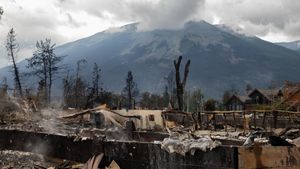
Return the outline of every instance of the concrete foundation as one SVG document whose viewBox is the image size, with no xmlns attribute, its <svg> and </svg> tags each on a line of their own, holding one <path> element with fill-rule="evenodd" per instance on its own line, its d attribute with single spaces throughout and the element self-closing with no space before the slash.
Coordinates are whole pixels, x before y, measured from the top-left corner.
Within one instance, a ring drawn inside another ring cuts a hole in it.
<svg viewBox="0 0 300 169">
<path fill-rule="evenodd" d="M 207 152 L 197 151 L 194 156 L 187 154 L 183 156 L 175 154 L 170 154 L 160 148 L 160 145 L 152 143 L 134 142 L 109 141 L 97 140 L 90 140 L 74 141 L 74 137 L 61 136 L 42 133 L 37 133 L 12 130 L 0 130 L 0 150 L 15 150 L 28 152 L 32 152 L 49 156 L 70 160 L 81 162 L 85 162 L 92 156 L 96 154 L 102 153 L 106 154 L 101 164 L 102 166 L 107 165 L 114 159 L 122 169 L 199 169 L 203 168 L 218 169 L 243 168 L 300 168 L 300 148 L 294 147 L 256 147 L 250 148 L 225 146 L 219 147 Z"/>
</svg>

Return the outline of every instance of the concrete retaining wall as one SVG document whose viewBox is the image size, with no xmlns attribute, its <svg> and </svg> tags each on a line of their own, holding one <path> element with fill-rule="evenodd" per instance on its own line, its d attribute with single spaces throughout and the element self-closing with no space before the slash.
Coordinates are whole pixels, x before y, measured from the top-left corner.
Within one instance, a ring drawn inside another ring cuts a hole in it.
<svg viewBox="0 0 300 169">
<path fill-rule="evenodd" d="M 0 130 L 0 150 L 16 150 L 28 152 L 32 152 L 49 156 L 82 162 L 87 161 L 92 155 L 104 152 L 105 156 L 103 165 L 107 164 L 114 160 L 119 164 L 122 169 L 185 169 L 204 168 L 221 169 L 234 168 L 234 157 L 235 153 L 234 148 L 224 147 L 220 147 L 208 152 L 199 151 L 193 156 L 189 154 L 185 156 L 174 154 L 170 154 L 160 148 L 160 145 L 151 143 L 133 142 L 122 142 L 89 140 L 74 142 L 74 137 L 69 137 L 40 133 L 35 133 L 13 130 Z"/>
<path fill-rule="evenodd" d="M 160 145 L 151 143 L 133 142 L 121 142 L 94 140 L 74 141 L 74 137 L 70 137 L 54 135 L 42 133 L 36 133 L 13 130 L 0 130 L 0 150 L 15 150 L 28 152 L 32 152 L 49 156 L 71 160 L 81 162 L 87 161 L 92 156 L 104 152 L 105 156 L 101 165 L 108 165 L 113 159 L 119 164 L 122 169 L 199 169 L 203 168 L 218 169 L 243 168 L 300 168 L 300 148 L 294 147 L 255 147 L 251 148 L 239 147 L 231 147 L 223 146 L 207 152 L 197 151 L 194 156 L 188 154 L 185 156 L 174 154 L 170 154 L 160 148 Z"/>
</svg>

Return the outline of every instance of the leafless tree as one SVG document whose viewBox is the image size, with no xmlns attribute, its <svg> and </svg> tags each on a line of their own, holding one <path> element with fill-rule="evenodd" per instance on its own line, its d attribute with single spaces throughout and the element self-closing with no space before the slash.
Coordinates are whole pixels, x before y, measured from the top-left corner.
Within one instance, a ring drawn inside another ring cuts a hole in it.
<svg viewBox="0 0 300 169">
<path fill-rule="evenodd" d="M 137 86 L 138 85 L 134 82 L 132 72 L 130 71 L 129 70 L 127 76 L 126 81 L 126 85 L 123 90 L 123 96 L 126 98 L 127 102 L 128 109 L 131 109 L 135 107 L 132 104 L 134 100 L 135 102 L 134 98 L 138 96 L 139 92 Z"/>
<path fill-rule="evenodd" d="M 98 66 L 97 63 L 94 63 L 93 72 L 92 76 L 93 74 L 92 80 L 93 80 L 92 84 L 93 83 L 92 91 L 96 97 L 99 97 L 100 87 L 99 89 L 100 83 L 100 74 L 101 70 Z"/>
<path fill-rule="evenodd" d="M 174 64 L 176 77 L 176 87 L 177 95 L 178 109 L 181 111 L 183 111 L 183 99 L 184 91 L 188 75 L 189 72 L 190 60 L 188 60 L 185 66 L 184 76 L 183 81 L 181 81 L 180 72 L 180 65 L 182 60 L 182 56 L 179 56 L 178 61 L 174 60 Z"/>
<path fill-rule="evenodd" d="M 20 77 L 19 70 L 16 63 L 16 53 L 18 52 L 19 48 L 19 46 L 16 41 L 16 36 L 15 32 L 13 28 L 11 28 L 7 36 L 6 45 L 7 52 L 8 56 L 12 63 L 13 67 L 13 72 L 15 83 L 16 89 L 17 89 L 20 96 L 21 97 L 23 97 L 21 82 Z"/>
<path fill-rule="evenodd" d="M 6 98 L 6 97 L 8 94 L 8 88 L 7 79 L 8 78 L 4 77 L 1 84 L 0 85 L 0 100 Z"/>
<path fill-rule="evenodd" d="M 42 41 L 36 43 L 36 50 L 34 53 L 32 58 L 28 59 L 28 67 L 33 69 L 34 70 L 30 73 L 40 78 L 43 82 L 45 91 L 45 100 L 49 103 L 51 103 L 51 95 L 52 85 L 54 80 L 54 76 L 58 73 L 61 67 L 59 65 L 63 58 L 63 56 L 57 56 L 54 52 L 55 48 L 55 44 L 51 44 L 51 40 L 50 39 L 46 39 L 45 41 L 40 40 Z"/>
<path fill-rule="evenodd" d="M 172 108 L 174 107 L 174 103 L 176 99 L 175 97 L 174 99 L 175 86 L 176 82 L 175 84 L 175 73 L 172 69 L 172 71 L 170 71 L 168 75 L 165 78 L 165 79 L 167 83 L 166 88 L 165 87 L 166 91 L 164 92 L 168 92 L 168 98 L 169 96 L 168 101 L 169 103 Z"/>
<path fill-rule="evenodd" d="M 82 64 L 84 64 L 88 62 L 84 59 L 82 59 L 78 61 L 77 62 L 76 74 L 75 85 L 73 89 L 75 98 L 75 106 L 76 108 L 83 107 L 82 104 L 85 104 L 86 90 L 86 85 L 83 81 L 80 74 L 81 72 L 81 68 Z"/>
</svg>

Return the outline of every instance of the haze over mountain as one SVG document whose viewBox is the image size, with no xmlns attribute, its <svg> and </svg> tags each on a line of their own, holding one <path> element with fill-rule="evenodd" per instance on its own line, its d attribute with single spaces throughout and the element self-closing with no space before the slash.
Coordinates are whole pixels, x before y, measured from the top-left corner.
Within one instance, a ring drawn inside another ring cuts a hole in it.
<svg viewBox="0 0 300 169">
<path fill-rule="evenodd" d="M 300 54 L 296 52 L 252 36 L 248 36 L 236 33 L 224 27 L 216 26 L 210 24 L 204 21 L 199 22 L 188 22 L 182 29 L 174 30 L 166 30 L 166 29 L 147 31 L 138 31 L 136 23 L 98 33 L 92 36 L 62 45 L 56 48 L 56 54 L 66 56 L 63 62 L 72 70 L 75 70 L 76 62 L 84 57 L 88 63 L 84 65 L 82 75 L 88 81 L 91 77 L 92 67 L 95 61 L 102 70 L 101 75 L 105 88 L 116 91 L 121 91 L 124 86 L 126 74 L 129 70 L 133 71 L 134 77 L 139 89 L 143 91 L 160 92 L 164 89 L 165 82 L 164 78 L 173 68 L 173 60 L 182 55 L 184 59 L 184 64 L 187 59 L 191 59 L 190 74 L 187 84 L 187 89 L 192 89 L 199 88 L 203 90 L 206 97 L 212 97 L 219 98 L 226 89 L 235 88 L 243 90 L 248 83 L 254 87 L 267 87 L 271 81 L 279 81 L 286 80 L 299 81 L 300 63 Z M 4 76 L 8 76 L 7 68 L 0 69 L 0 78 Z M 24 72 L 26 61 L 22 61 L 19 65 Z M 60 91 L 61 88 L 61 80 L 57 80 L 56 85 Z M 32 79 L 28 86 L 36 84 Z"/>
<path fill-rule="evenodd" d="M 291 42 L 284 42 L 276 43 L 276 44 L 284 47 L 295 51 L 300 52 L 300 41 L 295 41 Z"/>
</svg>

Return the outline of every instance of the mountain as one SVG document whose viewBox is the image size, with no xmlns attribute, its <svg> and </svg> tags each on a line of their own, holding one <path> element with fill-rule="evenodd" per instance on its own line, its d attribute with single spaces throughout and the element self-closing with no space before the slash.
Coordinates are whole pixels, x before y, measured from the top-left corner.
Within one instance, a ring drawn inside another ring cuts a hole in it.
<svg viewBox="0 0 300 169">
<path fill-rule="evenodd" d="M 92 68 L 94 62 L 98 63 L 102 71 L 102 78 L 106 89 L 117 91 L 121 91 L 125 84 L 125 78 L 128 70 L 131 70 L 140 90 L 145 91 L 159 92 L 163 91 L 165 83 L 164 78 L 173 67 L 173 60 L 182 55 L 184 64 L 187 59 L 191 59 L 190 74 L 187 84 L 187 88 L 192 89 L 201 88 L 207 97 L 220 98 L 225 90 L 233 87 L 243 91 L 247 83 L 255 87 L 267 87 L 270 83 L 270 81 L 283 80 L 299 81 L 300 63 L 300 55 L 296 52 L 260 39 L 256 37 L 239 34 L 220 27 L 212 25 L 204 21 L 198 22 L 188 22 L 182 29 L 174 30 L 168 30 L 160 29 L 149 31 L 137 31 L 138 23 L 130 24 L 119 28 L 111 29 L 98 33 L 89 37 L 65 44 L 56 48 L 56 55 L 65 55 L 64 63 L 73 71 L 77 61 L 83 58 L 87 59 L 87 64 L 84 65 L 82 75 L 90 81 Z M 0 76 L 7 74 L 7 68 L 0 69 Z M 26 63 L 24 61 L 19 64 L 24 72 Z M 61 81 L 56 81 L 57 89 L 61 90 Z M 35 85 L 36 81 L 32 80 L 30 85 Z"/>
<path fill-rule="evenodd" d="M 282 46 L 289 49 L 299 52 L 300 52 L 300 41 L 294 41 L 292 42 L 282 42 L 276 43 L 277 45 Z"/>
</svg>

